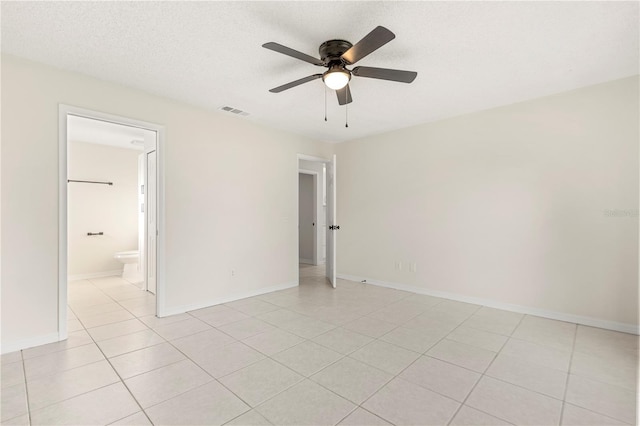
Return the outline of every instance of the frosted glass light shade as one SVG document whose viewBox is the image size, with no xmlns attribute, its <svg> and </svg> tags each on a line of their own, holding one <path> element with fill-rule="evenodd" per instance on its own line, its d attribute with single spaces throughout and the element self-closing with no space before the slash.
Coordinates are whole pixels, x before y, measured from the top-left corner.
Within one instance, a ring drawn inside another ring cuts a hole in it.
<svg viewBox="0 0 640 426">
<path fill-rule="evenodd" d="M 338 90 L 344 88 L 348 83 L 350 79 L 349 73 L 343 70 L 329 70 L 323 75 L 323 80 L 327 87 L 334 90 Z"/>
</svg>

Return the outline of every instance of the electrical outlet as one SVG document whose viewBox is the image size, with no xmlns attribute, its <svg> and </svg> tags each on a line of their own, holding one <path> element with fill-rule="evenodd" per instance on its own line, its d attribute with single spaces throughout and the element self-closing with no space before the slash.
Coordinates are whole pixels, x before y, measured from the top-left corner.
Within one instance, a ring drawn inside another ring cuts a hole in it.
<svg viewBox="0 0 640 426">
<path fill-rule="evenodd" d="M 417 266 L 415 262 L 411 262 L 410 265 L 410 270 L 412 273 L 416 273 L 417 269 Z"/>
<path fill-rule="evenodd" d="M 231 272 L 231 276 L 234 277 L 236 273 L 235 269 L 232 269 Z"/>
<path fill-rule="evenodd" d="M 402 269 L 402 262 L 400 261 L 395 261 L 394 264 L 395 269 L 399 271 L 403 270 Z"/>
</svg>

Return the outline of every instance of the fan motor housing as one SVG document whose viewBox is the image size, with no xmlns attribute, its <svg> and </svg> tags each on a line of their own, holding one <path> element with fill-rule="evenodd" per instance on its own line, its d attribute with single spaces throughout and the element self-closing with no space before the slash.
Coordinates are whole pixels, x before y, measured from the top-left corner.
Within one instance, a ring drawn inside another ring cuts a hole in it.
<svg viewBox="0 0 640 426">
<path fill-rule="evenodd" d="M 319 50 L 320 58 L 325 64 L 330 65 L 336 63 L 342 63 L 342 60 L 340 58 L 344 53 L 352 47 L 352 43 L 345 40 L 336 39 L 326 41 L 320 45 Z"/>
</svg>

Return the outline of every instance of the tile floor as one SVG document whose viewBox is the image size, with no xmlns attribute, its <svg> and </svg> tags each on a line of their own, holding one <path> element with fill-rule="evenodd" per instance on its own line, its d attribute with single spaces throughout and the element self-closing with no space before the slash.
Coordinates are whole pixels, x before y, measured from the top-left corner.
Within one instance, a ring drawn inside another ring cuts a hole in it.
<svg viewBox="0 0 640 426">
<path fill-rule="evenodd" d="M 327 285 L 320 268 L 301 265 L 301 286 L 163 319 L 154 317 L 154 297 L 115 277 L 69 283 L 69 340 L 2 355 L 2 386 L 1 423 L 9 425 L 105 425 L 181 424 L 276 425 L 506 425 L 609 425 L 636 424 L 638 355 L 638 336 L 625 334 L 341 280 L 336 291 Z"/>
</svg>

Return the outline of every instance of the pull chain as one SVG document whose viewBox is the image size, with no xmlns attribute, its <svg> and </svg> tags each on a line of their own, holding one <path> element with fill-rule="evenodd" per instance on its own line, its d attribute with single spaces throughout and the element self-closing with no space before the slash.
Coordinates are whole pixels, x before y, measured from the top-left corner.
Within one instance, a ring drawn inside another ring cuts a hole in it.
<svg viewBox="0 0 640 426">
<path fill-rule="evenodd" d="M 348 128 L 348 104 L 349 103 L 345 104 L 345 127 Z"/>
<path fill-rule="evenodd" d="M 325 84 L 324 91 L 324 99 L 325 115 L 324 120 L 326 123 L 327 119 L 327 88 Z"/>
</svg>

